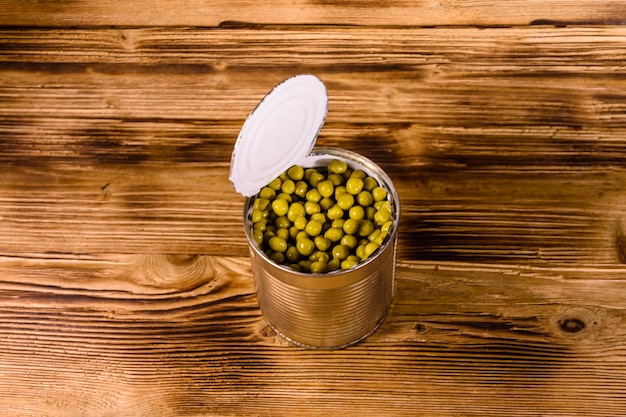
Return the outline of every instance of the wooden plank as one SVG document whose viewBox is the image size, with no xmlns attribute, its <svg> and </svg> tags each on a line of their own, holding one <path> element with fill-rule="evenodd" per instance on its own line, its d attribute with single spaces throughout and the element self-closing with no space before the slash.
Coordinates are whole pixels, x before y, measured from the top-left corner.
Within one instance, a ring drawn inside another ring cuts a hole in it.
<svg viewBox="0 0 626 417">
<path fill-rule="evenodd" d="M 275 2 L 273 10 L 257 2 L 211 3 L 210 13 L 194 0 L 161 4 L 77 2 L 0 2 L 0 56 L 0 415 L 267 416 L 427 415 L 432 416 L 617 416 L 626 408 L 624 280 L 626 270 L 625 209 L 625 88 L 626 29 L 619 27 L 560 27 L 567 23 L 618 25 L 625 11 L 619 2 L 417 2 L 391 2 L 384 8 L 344 3 Z M 326 82 L 331 98 L 329 116 L 317 144 L 355 150 L 376 161 L 391 175 L 402 199 L 402 216 L 398 250 L 396 297 L 384 325 L 365 342 L 341 351 L 311 351 L 291 346 L 270 329 L 258 309 L 241 223 L 242 199 L 227 179 L 232 145 L 247 114 L 277 81 L 299 72 L 314 72 Z M 525 28 L 531 21 L 552 25 Z M 502 27 L 482 29 L 449 25 Z"/>
<path fill-rule="evenodd" d="M 71 2 L 42 2 L 34 0 L 19 1 L 1 0 L 0 5 L 0 25 L 47 26 L 215 26 L 221 25 L 230 26 L 234 22 L 248 22 L 254 24 L 299 24 L 419 26 L 459 25 L 488 26 L 543 24 L 596 24 L 623 24 L 626 20 L 626 11 L 621 1 L 613 0 L 598 2 L 593 0 L 546 2 L 537 0 L 481 1 L 453 0 L 416 2 L 407 0 L 393 0 L 382 3 L 345 1 L 329 1 L 281 0 L 268 3 L 248 0 L 212 1 L 191 0 L 172 2 L 153 2 L 138 0 L 124 2 L 75 0 Z"/>
<path fill-rule="evenodd" d="M 2 170 L 3 192 L 0 202 L 3 241 L 0 245 L 4 254 L 40 252 L 62 253 L 69 252 L 81 253 L 102 252 L 210 254 L 217 255 L 247 255 L 247 246 L 242 227 L 243 198 L 235 193 L 227 179 L 228 168 L 189 167 L 173 169 L 160 167 L 133 169 L 121 167 L 79 169 L 47 166 L 36 169 Z M 530 180 L 521 175 L 498 175 L 493 172 L 463 180 L 456 178 L 459 174 L 439 175 L 424 182 L 422 171 L 402 176 L 392 169 L 401 198 L 403 209 L 398 255 L 400 259 L 465 260 L 492 262 L 513 262 L 607 264 L 621 262 L 623 240 L 621 199 L 613 195 L 624 174 L 614 175 L 610 181 L 604 176 L 574 173 L 547 178 L 546 174 Z M 482 194 L 474 191 L 473 181 L 481 180 Z M 607 197 L 597 197 L 595 193 L 602 188 L 607 188 Z M 511 190 L 510 182 L 518 186 Z"/>
<path fill-rule="evenodd" d="M 330 112 L 317 144 L 356 150 L 380 164 L 393 178 L 404 205 L 399 259 L 505 262 L 612 264 L 623 261 L 625 129 L 623 64 L 625 60 L 626 28 L 613 28 L 399 29 L 332 28 L 216 30 L 189 29 L 85 30 L 2 30 L 2 37 L 9 41 L 0 54 L 0 160 L 3 164 L 0 199 L 1 253 L 64 252 L 180 253 L 246 256 L 246 245 L 241 226 L 242 198 L 234 192 L 227 178 L 232 147 L 246 115 L 272 86 L 287 76 L 304 71 L 317 73 L 326 83 L 330 94 Z"/>
<path fill-rule="evenodd" d="M 309 351 L 288 345 L 270 330 L 258 311 L 247 258 L 203 257 L 186 258 L 162 255 L 95 254 L 0 258 L 0 402 L 4 415 L 37 415 L 60 416 L 75 413 L 177 416 L 184 415 L 354 415 L 355 408 L 364 415 L 571 415 L 618 416 L 626 405 L 623 340 L 626 336 L 622 301 L 626 295 L 622 270 L 619 280 L 593 270 L 575 280 L 540 268 L 490 266 L 479 264 L 406 262 L 398 265 L 398 285 L 391 314 L 380 330 L 362 344 L 340 351 Z"/>
</svg>

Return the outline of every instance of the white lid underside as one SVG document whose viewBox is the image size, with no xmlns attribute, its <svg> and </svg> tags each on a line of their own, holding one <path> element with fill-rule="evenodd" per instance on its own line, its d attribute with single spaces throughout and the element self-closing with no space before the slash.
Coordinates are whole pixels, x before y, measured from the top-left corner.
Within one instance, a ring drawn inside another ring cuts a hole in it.
<svg viewBox="0 0 626 417">
<path fill-rule="evenodd" d="M 294 164 L 298 163 L 310 153 L 315 144 L 316 139 L 322 127 L 327 113 L 328 99 L 325 86 L 316 76 L 306 74 L 290 78 L 275 87 L 258 105 L 250 114 L 244 124 L 235 145 L 231 160 L 230 180 L 238 192 L 247 197 L 257 194 L 259 190 Z"/>
</svg>

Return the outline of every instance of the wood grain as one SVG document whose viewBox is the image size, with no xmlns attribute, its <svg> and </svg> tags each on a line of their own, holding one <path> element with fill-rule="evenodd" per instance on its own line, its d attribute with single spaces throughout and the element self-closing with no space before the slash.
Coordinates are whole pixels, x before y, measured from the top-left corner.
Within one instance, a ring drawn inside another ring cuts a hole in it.
<svg viewBox="0 0 626 417">
<path fill-rule="evenodd" d="M 144 0 L 138 0 L 122 3 L 108 0 L 98 1 L 78 0 L 55 2 L 1 0 L 0 5 L 0 25 L 83 27 L 85 26 L 227 26 L 244 22 L 248 24 L 293 24 L 297 25 L 320 24 L 340 25 L 443 26 L 457 25 L 486 26 L 534 25 L 623 24 L 626 20 L 626 9 L 620 0 L 605 0 L 601 2 L 590 0 L 545 2 L 538 0 L 510 0 L 505 2 L 491 1 L 461 0 L 426 1 L 390 0 L 380 3 L 366 3 L 350 0 L 275 0 L 271 2 L 260 2 L 251 0 L 215 1 L 191 0 L 156 3 Z"/>
<path fill-rule="evenodd" d="M 78 257 L 1 258 L 3 306 L 0 313 L 0 372 L 4 415 L 26 415 L 44 410 L 46 415 L 90 414 L 109 415 L 286 415 L 353 414 L 355 408 L 365 415 L 525 415 L 556 414 L 609 416 L 619 414 L 624 407 L 623 312 L 624 283 L 599 272 L 594 280 L 576 280 L 540 269 L 520 267 L 504 268 L 479 264 L 444 263 L 435 268 L 430 263 L 414 262 L 398 264 L 398 287 L 392 311 L 384 326 L 364 344 L 340 351 L 309 351 L 287 345 L 269 329 L 258 311 L 247 258 L 199 257 L 185 259 L 151 255 L 94 254 Z"/>
<path fill-rule="evenodd" d="M 212 30 L 195 29 L 57 30 L 4 30 L 1 36 L 9 41 L 0 59 L 0 96 L 5 104 L 0 110 L 0 161 L 4 163 L 1 205 L 4 253 L 32 251 L 227 254 L 246 255 L 239 212 L 242 202 L 228 181 L 230 154 L 244 119 L 273 84 L 298 72 L 314 72 L 326 82 L 330 97 L 329 114 L 317 144 L 356 150 L 376 161 L 390 174 L 405 205 L 399 257 L 405 259 L 612 264 L 620 261 L 624 193 L 624 79 L 619 71 L 626 57 L 620 46 L 626 33 L 624 28 L 390 29 L 312 27 L 305 29 L 270 29 Z"/>
<path fill-rule="evenodd" d="M 375 5 L 343 1 L 209 2 L 0 1 L 0 416 L 419 416 L 619 416 L 626 410 L 625 280 L 626 274 L 626 101 L 624 5 L 617 1 L 472 1 L 410 2 L 397 0 Z M 398 247 L 395 298 L 385 324 L 366 341 L 344 350 L 316 351 L 291 346 L 273 332 L 259 311 L 241 222 L 243 202 L 228 180 L 231 151 L 244 119 L 268 90 L 288 76 L 304 72 L 317 74 L 327 85 L 331 106 L 317 144 L 354 150 L 374 160 L 390 175 L 400 195 L 402 210 Z"/>
</svg>

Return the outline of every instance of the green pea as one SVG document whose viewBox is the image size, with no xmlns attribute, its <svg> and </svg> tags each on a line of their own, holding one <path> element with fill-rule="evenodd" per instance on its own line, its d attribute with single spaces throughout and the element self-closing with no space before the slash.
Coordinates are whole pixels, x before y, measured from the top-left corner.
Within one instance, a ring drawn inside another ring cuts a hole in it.
<svg viewBox="0 0 626 417">
<path fill-rule="evenodd" d="M 346 270 L 348 270 L 354 267 L 358 264 L 359 261 L 356 261 L 352 259 L 349 260 L 347 259 L 342 261 L 341 262 L 341 269 Z"/>
<path fill-rule="evenodd" d="M 309 236 L 313 237 L 318 235 L 321 233 L 322 229 L 322 223 L 316 220 L 310 220 L 307 224 L 305 228 L 305 230 Z"/>
<path fill-rule="evenodd" d="M 253 209 L 251 215 L 251 221 L 254 223 L 260 222 L 266 218 L 266 212 L 256 209 Z"/>
<path fill-rule="evenodd" d="M 298 165 L 294 165 L 288 169 L 287 174 L 289 178 L 295 181 L 302 180 L 304 177 L 304 168 Z"/>
<path fill-rule="evenodd" d="M 285 254 L 286 260 L 290 262 L 291 263 L 297 263 L 300 258 L 300 255 L 298 251 L 295 246 L 289 246 L 286 251 Z"/>
<path fill-rule="evenodd" d="M 324 237 L 324 236 L 318 235 L 320 236 L 315 236 L 314 241 L 315 246 L 318 250 L 322 251 L 326 251 L 330 248 L 331 244 L 330 240 Z"/>
<path fill-rule="evenodd" d="M 275 219 L 274 224 L 278 229 L 288 229 L 292 224 L 292 222 L 286 217 L 288 216 L 280 216 Z"/>
<path fill-rule="evenodd" d="M 366 178 L 367 176 L 367 175 L 363 170 L 357 169 L 350 174 L 350 178 L 357 178 L 362 180 Z"/>
<path fill-rule="evenodd" d="M 344 179 L 342 175 L 334 173 L 330 173 L 327 178 L 333 185 L 335 187 L 342 185 L 344 183 Z"/>
<path fill-rule="evenodd" d="M 387 197 L 387 191 L 383 188 L 379 186 L 377 186 L 372 190 L 372 194 L 375 201 L 382 201 L 386 199 Z"/>
<path fill-rule="evenodd" d="M 350 251 L 350 249 L 346 246 L 340 244 L 335 246 L 332 249 L 332 256 L 337 259 L 342 260 L 346 259 L 349 255 Z"/>
<path fill-rule="evenodd" d="M 299 239 L 296 243 L 296 248 L 300 254 L 307 257 L 311 255 L 315 249 L 315 245 L 313 241 L 307 238 Z"/>
<path fill-rule="evenodd" d="M 321 212 L 317 213 L 313 213 L 310 217 L 310 220 L 316 220 L 320 222 L 321 224 L 325 224 L 327 222 L 327 218 L 325 214 Z"/>
<path fill-rule="evenodd" d="M 281 216 L 282 216 L 286 215 L 289 209 L 289 204 L 286 200 L 282 199 L 277 199 L 272 202 L 272 209 L 276 215 Z"/>
<path fill-rule="evenodd" d="M 303 260 L 300 260 L 297 264 L 300 270 L 300 272 L 309 273 L 310 273 L 310 269 L 311 265 L 312 262 L 307 259 Z"/>
<path fill-rule="evenodd" d="M 287 249 L 287 242 L 283 238 L 276 236 L 272 236 L 269 240 L 268 244 L 271 249 L 276 252 L 285 252 Z"/>
<path fill-rule="evenodd" d="M 319 204 L 314 202 L 308 201 L 304 203 L 305 213 L 309 215 L 313 215 L 315 213 L 319 213 L 321 212 L 321 208 Z"/>
<path fill-rule="evenodd" d="M 273 261 L 277 263 L 282 264 L 285 262 L 285 257 L 283 253 L 279 252 L 273 252 L 270 256 L 270 257 Z"/>
<path fill-rule="evenodd" d="M 317 169 L 313 168 L 308 168 L 304 170 L 304 179 L 307 181 L 309 181 L 312 174 L 318 172 Z"/>
<path fill-rule="evenodd" d="M 259 193 L 259 197 L 262 198 L 269 200 L 273 200 L 276 195 L 276 190 L 273 189 L 268 186 L 266 186 L 261 189 Z"/>
<path fill-rule="evenodd" d="M 344 212 L 341 208 L 336 205 L 329 209 L 327 213 L 327 217 L 332 220 L 339 219 L 343 218 L 344 214 Z"/>
<path fill-rule="evenodd" d="M 328 163 L 327 167 L 329 172 L 337 174 L 341 174 L 345 173 L 348 168 L 347 163 L 343 161 L 337 159 L 333 159 Z"/>
<path fill-rule="evenodd" d="M 276 191 L 280 190 L 282 182 L 280 178 L 275 178 L 275 179 L 271 181 L 267 186 L 275 191 Z"/>
<path fill-rule="evenodd" d="M 380 201 L 375 203 L 376 207 L 377 210 L 385 208 L 386 209 L 390 212 L 391 212 L 391 205 L 390 201 L 386 200 L 384 201 Z"/>
<path fill-rule="evenodd" d="M 323 180 L 318 183 L 317 188 L 318 191 L 322 197 L 329 197 L 333 195 L 334 191 L 334 184 L 329 180 Z"/>
<path fill-rule="evenodd" d="M 267 224 L 266 227 L 265 233 L 270 233 L 275 234 L 275 233 L 277 229 L 274 224 Z"/>
<path fill-rule="evenodd" d="M 378 244 L 374 242 L 369 242 L 365 247 L 365 252 L 366 258 L 370 256 L 373 253 L 379 248 L 379 245 Z"/>
<path fill-rule="evenodd" d="M 289 180 L 284 181 L 281 186 L 281 191 L 284 193 L 289 194 L 289 195 L 294 193 L 296 188 L 295 184 L 293 180 L 289 179 Z"/>
<path fill-rule="evenodd" d="M 295 221 L 298 217 L 302 217 L 306 214 L 305 211 L 304 205 L 300 202 L 293 202 L 289 207 L 287 214 L 288 219 L 292 222 L 296 222 Z"/>
<path fill-rule="evenodd" d="M 263 198 L 256 198 L 253 205 L 254 209 L 260 210 L 261 211 L 265 211 L 268 207 L 270 203 L 271 202 L 267 199 Z"/>
<path fill-rule="evenodd" d="M 366 243 L 362 243 L 358 245 L 355 251 L 356 256 L 357 256 L 362 260 L 366 259 L 367 256 L 366 255 L 365 248 L 367 244 Z"/>
<path fill-rule="evenodd" d="M 337 218 L 339 219 L 334 219 L 331 223 L 331 227 L 335 228 L 339 228 L 343 229 L 343 227 L 345 223 L 345 219 L 341 218 Z"/>
<path fill-rule="evenodd" d="M 374 219 L 375 223 L 379 225 L 383 225 L 384 224 L 391 219 L 391 214 L 390 209 L 384 206 L 375 212 Z"/>
<path fill-rule="evenodd" d="M 345 193 L 340 195 L 341 196 L 336 197 L 336 205 L 343 210 L 348 210 L 354 205 L 355 199 L 353 195 L 349 193 Z"/>
<path fill-rule="evenodd" d="M 363 187 L 363 180 L 359 178 L 355 177 L 350 177 L 346 183 L 346 189 L 350 194 L 355 195 L 359 194 L 362 191 Z"/>
<path fill-rule="evenodd" d="M 316 261 L 320 258 L 320 254 L 325 252 L 323 252 L 318 250 L 314 250 L 314 251 L 310 256 L 309 254 L 308 260 L 312 261 L 310 262 L 314 262 Z"/>
<path fill-rule="evenodd" d="M 327 272 L 330 272 L 338 270 L 340 267 L 341 260 L 334 258 L 328 262 L 327 265 Z"/>
<path fill-rule="evenodd" d="M 378 183 L 376 179 L 372 177 L 369 176 L 364 179 L 364 189 L 371 192 L 378 186 Z"/>
<path fill-rule="evenodd" d="M 319 204 L 322 210 L 327 211 L 333 206 L 335 205 L 335 203 L 333 199 L 329 197 L 325 197 L 320 200 Z"/>
<path fill-rule="evenodd" d="M 363 219 L 365 215 L 365 210 L 363 207 L 359 206 L 354 206 L 349 209 L 349 217 L 350 219 L 359 220 Z"/>
<path fill-rule="evenodd" d="M 334 196 L 335 200 L 338 200 L 340 196 L 346 193 L 347 193 L 345 185 L 337 185 L 339 186 L 335 186 L 335 191 Z"/>
<path fill-rule="evenodd" d="M 321 261 L 316 261 L 311 263 L 309 269 L 311 274 L 312 273 L 317 274 L 321 274 L 325 273 L 327 269 L 327 265 L 325 262 Z"/>
<path fill-rule="evenodd" d="M 252 233 L 253 240 L 259 245 L 261 245 L 263 242 L 263 231 L 256 229 L 254 229 Z"/>
<path fill-rule="evenodd" d="M 299 230 L 304 230 L 308 222 L 306 218 L 307 217 L 302 216 L 297 218 L 294 221 L 294 227 L 298 229 Z"/>
<path fill-rule="evenodd" d="M 352 250 L 356 248 L 358 244 L 357 238 L 352 234 L 346 234 L 342 238 L 341 237 L 340 244 Z"/>
<path fill-rule="evenodd" d="M 293 202 L 293 199 L 291 195 L 286 193 L 281 192 L 276 195 L 275 199 L 282 199 L 286 201 L 290 204 Z"/>
<path fill-rule="evenodd" d="M 281 238 L 285 240 L 288 240 L 290 236 L 289 237 L 289 232 L 288 228 L 281 228 L 276 231 L 276 236 Z"/>
<path fill-rule="evenodd" d="M 311 174 L 308 180 L 312 187 L 317 187 L 320 182 L 324 181 L 324 176 L 318 172 L 315 172 Z"/>
<path fill-rule="evenodd" d="M 372 221 L 364 219 L 359 222 L 358 235 L 361 236 L 368 236 L 374 231 L 375 227 Z"/>
<path fill-rule="evenodd" d="M 343 235 L 344 234 L 342 229 L 336 228 L 330 228 L 325 232 L 324 237 L 326 238 L 332 242 L 336 242 L 340 240 Z"/>
<path fill-rule="evenodd" d="M 364 207 L 368 207 L 372 204 L 374 200 L 372 194 L 368 191 L 362 191 L 357 195 L 356 199 L 358 204 Z"/>
<path fill-rule="evenodd" d="M 309 202 L 318 203 L 322 198 L 322 196 L 316 187 L 312 189 L 308 190 L 305 196 L 306 200 Z"/>
<path fill-rule="evenodd" d="M 253 229 L 256 230 L 260 230 L 264 232 L 266 230 L 267 226 L 267 219 L 263 218 L 257 222 L 253 223 Z"/>
<path fill-rule="evenodd" d="M 345 233 L 349 235 L 352 235 L 357 233 L 359 228 L 359 221 L 353 218 L 348 218 L 350 219 L 346 219 L 344 223 L 342 228 Z"/>
<path fill-rule="evenodd" d="M 381 230 L 379 230 L 379 233 L 374 237 L 370 239 L 373 242 L 379 245 L 382 245 L 388 235 L 388 233 Z M 370 237 L 372 236 L 371 234 Z"/>
<path fill-rule="evenodd" d="M 367 236 L 368 241 L 373 242 L 374 242 L 379 238 L 381 234 L 381 230 L 379 229 L 375 229 L 371 234 Z"/>
<path fill-rule="evenodd" d="M 330 256 L 326 251 L 322 251 L 318 250 L 316 251 L 315 251 L 309 256 L 309 260 L 313 262 L 317 261 L 321 261 L 325 263 L 325 264 L 330 260 Z"/>
<path fill-rule="evenodd" d="M 306 194 L 308 190 L 308 184 L 304 181 L 297 181 L 295 187 L 294 194 L 295 194 L 301 198 L 305 198 Z"/>
<path fill-rule="evenodd" d="M 275 232 L 271 230 L 266 230 L 263 235 L 263 242 L 266 244 L 268 244 L 270 239 L 276 236 Z"/>
</svg>

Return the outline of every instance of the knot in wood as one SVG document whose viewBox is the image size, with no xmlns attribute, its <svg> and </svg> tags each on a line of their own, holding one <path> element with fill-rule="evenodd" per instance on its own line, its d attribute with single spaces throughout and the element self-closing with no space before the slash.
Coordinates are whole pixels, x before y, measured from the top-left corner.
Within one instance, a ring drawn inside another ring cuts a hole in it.
<svg viewBox="0 0 626 417">
<path fill-rule="evenodd" d="M 577 333 L 585 329 L 586 325 L 584 321 L 578 318 L 565 318 L 558 321 L 559 327 L 564 331 L 570 333 Z"/>
<path fill-rule="evenodd" d="M 207 257 L 195 255 L 149 255 L 144 258 L 142 265 L 143 276 L 144 280 L 143 284 L 149 286 L 180 291 L 188 291 L 201 286 L 214 279 L 215 272 Z"/>
<path fill-rule="evenodd" d="M 560 312 L 554 319 L 553 323 L 554 327 L 562 337 L 569 339 L 576 340 L 578 344 L 586 340 L 586 343 L 594 343 L 598 334 L 606 331 L 610 331 L 611 327 L 607 325 L 608 316 L 606 310 L 598 307 L 576 306 L 564 306 Z"/>
</svg>

